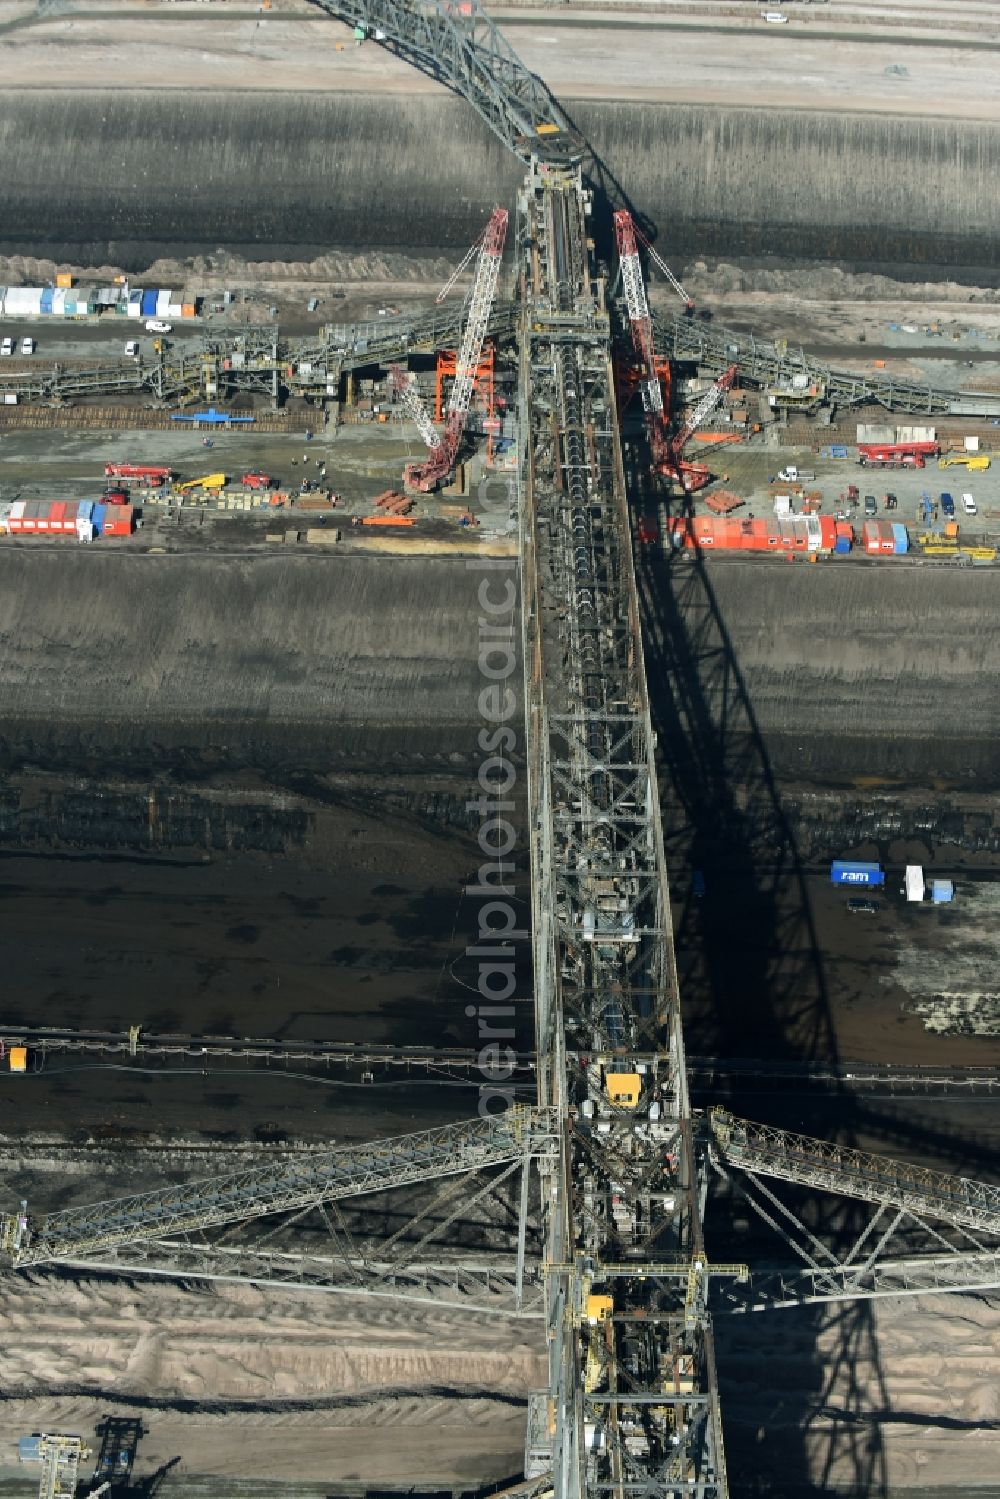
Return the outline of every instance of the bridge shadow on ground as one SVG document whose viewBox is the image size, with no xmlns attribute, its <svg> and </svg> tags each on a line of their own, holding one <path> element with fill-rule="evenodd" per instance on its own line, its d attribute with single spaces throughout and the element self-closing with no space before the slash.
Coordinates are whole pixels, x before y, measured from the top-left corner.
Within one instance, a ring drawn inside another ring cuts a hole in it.
<svg viewBox="0 0 1000 1499">
<path fill-rule="evenodd" d="M 636 570 L 670 874 L 686 1044 L 692 1054 L 838 1061 L 828 985 L 796 839 L 706 562 L 700 554 L 640 545 L 636 551 Z M 815 1306 L 716 1320 L 716 1338 L 731 1492 L 742 1499 L 766 1495 L 818 1499 L 837 1494 L 875 1499 L 888 1491 L 885 1454 L 877 1415 L 888 1407 L 870 1303 L 856 1301 L 831 1309 Z M 728 1185 L 712 1191 L 707 1225 L 709 1257 L 728 1261 L 749 1258 L 744 1210 Z M 653 502 L 645 442 L 625 443 L 626 480 L 634 507 Z M 834 1212 L 841 1232 L 855 1234 L 869 1215 L 860 1205 L 838 1203 Z M 838 1109 L 843 1135 L 850 1139 L 854 1100 L 844 1096 Z"/>
</svg>

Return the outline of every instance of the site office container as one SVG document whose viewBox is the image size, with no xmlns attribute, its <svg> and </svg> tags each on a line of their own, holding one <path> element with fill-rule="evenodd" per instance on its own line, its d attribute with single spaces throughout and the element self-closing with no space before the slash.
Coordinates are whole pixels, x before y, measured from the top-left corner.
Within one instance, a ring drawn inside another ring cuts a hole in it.
<svg viewBox="0 0 1000 1499">
<path fill-rule="evenodd" d="M 841 885 L 882 886 L 885 881 L 885 874 L 878 864 L 864 861 L 844 860 L 834 860 L 831 866 L 831 883 Z"/>
<path fill-rule="evenodd" d="M 141 316 L 144 318 L 154 318 L 156 314 L 156 308 L 157 292 L 154 290 L 147 290 L 142 292 L 141 305 Z"/>
<path fill-rule="evenodd" d="M 834 549 L 837 554 L 843 555 L 850 554 L 854 541 L 854 529 L 850 522 L 835 522 L 835 544 Z"/>
<path fill-rule="evenodd" d="M 133 289 L 129 294 L 127 306 L 127 315 L 131 318 L 140 318 L 142 315 L 142 303 L 144 292 L 140 289 Z"/>
<path fill-rule="evenodd" d="M 92 522 L 95 534 L 99 536 L 104 533 L 105 520 L 107 508 L 103 503 L 95 503 L 92 510 L 90 518 Z"/>
<path fill-rule="evenodd" d="M 25 506 L 25 501 L 17 501 L 12 504 L 9 516 L 7 522 L 7 530 L 9 534 L 19 534 L 23 528 L 22 524 Z"/>
<path fill-rule="evenodd" d="M 55 288 L 45 288 L 42 292 L 40 306 L 40 310 L 43 315 L 51 315 L 53 308 L 53 300 Z"/>
<path fill-rule="evenodd" d="M 901 555 L 908 553 L 909 546 L 908 533 L 905 524 L 898 522 L 892 522 L 891 527 L 894 545 L 894 554 Z"/>
<path fill-rule="evenodd" d="M 134 510 L 131 505 L 96 506 L 95 508 L 95 525 L 97 510 L 103 511 L 100 527 L 101 534 L 107 536 L 128 536 L 132 534 Z"/>
<path fill-rule="evenodd" d="M 182 318 L 194 318 L 196 315 L 196 303 L 183 303 L 181 309 L 181 314 Z"/>
<path fill-rule="evenodd" d="M 166 316 L 173 300 L 173 292 L 164 288 L 157 291 L 155 308 L 157 317 L 162 317 Z"/>
</svg>

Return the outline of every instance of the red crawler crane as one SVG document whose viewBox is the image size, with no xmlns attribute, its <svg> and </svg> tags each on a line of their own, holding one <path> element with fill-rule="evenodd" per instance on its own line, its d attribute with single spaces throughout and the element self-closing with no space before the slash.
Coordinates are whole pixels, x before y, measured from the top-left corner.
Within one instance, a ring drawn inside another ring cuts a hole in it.
<svg viewBox="0 0 1000 1499">
<path fill-rule="evenodd" d="M 625 296 L 635 352 L 640 368 L 640 385 L 654 471 L 675 480 L 689 494 L 709 483 L 712 474 L 705 466 L 685 462 L 680 456 L 691 435 L 712 410 L 735 379 L 737 367 L 732 365 L 715 383 L 678 434 L 670 436 L 660 383 L 655 371 L 652 323 L 647 301 L 637 243 L 637 231 L 630 212 L 618 209 L 613 216 Z M 670 276 L 681 295 L 686 296 L 676 279 Z"/>
<path fill-rule="evenodd" d="M 395 366 L 392 373 L 394 389 L 415 421 L 430 451 L 429 456 L 422 464 L 409 464 L 404 475 L 406 486 L 424 492 L 429 492 L 450 475 L 453 470 L 470 405 L 477 371 L 481 361 L 490 315 L 495 298 L 509 215 L 506 209 L 496 208 L 477 244 L 478 259 L 463 339 L 456 363 L 455 377 L 446 411 L 444 432 L 439 436 L 420 398 L 404 371 Z"/>
</svg>

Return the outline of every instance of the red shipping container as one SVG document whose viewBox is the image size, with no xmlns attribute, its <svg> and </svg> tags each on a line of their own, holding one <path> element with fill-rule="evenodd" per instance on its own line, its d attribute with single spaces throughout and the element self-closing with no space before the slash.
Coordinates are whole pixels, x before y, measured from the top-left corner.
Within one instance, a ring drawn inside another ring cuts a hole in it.
<svg viewBox="0 0 1000 1499">
<path fill-rule="evenodd" d="M 838 529 L 837 524 L 831 516 L 819 516 L 821 536 L 821 550 L 829 552 L 834 550 Z"/>
<path fill-rule="evenodd" d="M 124 506 L 107 507 L 103 529 L 103 536 L 128 536 L 132 533 L 134 511 L 132 505 Z"/>
<path fill-rule="evenodd" d="M 64 527 L 65 514 L 67 506 L 66 501 L 55 501 L 49 506 L 48 530 L 62 534 Z"/>
<path fill-rule="evenodd" d="M 869 520 L 864 523 L 863 530 L 863 542 L 866 553 L 877 554 L 880 550 L 880 539 L 878 522 Z"/>
</svg>

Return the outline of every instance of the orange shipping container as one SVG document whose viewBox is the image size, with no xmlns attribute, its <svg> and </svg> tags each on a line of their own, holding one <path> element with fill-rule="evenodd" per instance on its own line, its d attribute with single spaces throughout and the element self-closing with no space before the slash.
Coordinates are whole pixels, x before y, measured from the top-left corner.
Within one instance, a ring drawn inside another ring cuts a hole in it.
<svg viewBox="0 0 1000 1499">
<path fill-rule="evenodd" d="M 56 286 L 59 288 L 72 288 L 74 281 L 73 276 L 69 273 L 57 273 L 56 280 Z"/>
<path fill-rule="evenodd" d="M 196 315 L 196 304 L 182 304 L 182 318 L 194 318 Z"/>
<path fill-rule="evenodd" d="M 394 526 L 413 527 L 416 523 L 414 518 L 392 515 L 373 515 L 362 519 L 362 526 Z"/>
</svg>

